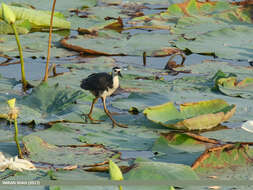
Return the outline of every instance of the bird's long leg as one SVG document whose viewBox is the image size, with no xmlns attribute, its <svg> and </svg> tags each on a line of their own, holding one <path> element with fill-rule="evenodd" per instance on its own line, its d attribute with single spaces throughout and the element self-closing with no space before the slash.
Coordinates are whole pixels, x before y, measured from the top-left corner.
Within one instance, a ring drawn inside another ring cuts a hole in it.
<svg viewBox="0 0 253 190">
<path fill-rule="evenodd" d="M 106 107 L 106 103 L 105 98 L 101 97 L 103 104 L 104 110 L 105 112 L 112 121 L 113 123 L 113 127 L 115 127 L 115 125 L 120 126 L 118 127 L 128 128 L 126 125 L 119 123 L 114 120 L 109 112 Z"/>
<path fill-rule="evenodd" d="M 104 121 L 102 120 L 97 120 L 93 119 L 91 115 L 92 115 L 93 110 L 94 106 L 96 103 L 98 99 L 97 97 L 93 99 L 91 107 L 89 113 L 88 112 L 87 116 L 92 122 L 94 122 L 92 121 L 99 122 Z"/>
</svg>

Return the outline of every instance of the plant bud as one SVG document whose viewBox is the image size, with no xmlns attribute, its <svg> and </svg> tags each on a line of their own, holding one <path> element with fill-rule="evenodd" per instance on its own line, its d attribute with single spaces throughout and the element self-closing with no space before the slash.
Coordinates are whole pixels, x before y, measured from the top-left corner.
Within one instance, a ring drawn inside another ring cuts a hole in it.
<svg viewBox="0 0 253 190">
<path fill-rule="evenodd" d="M 4 3 L 2 3 L 2 19 L 8 23 L 11 24 L 15 23 L 16 19 L 16 17 L 14 13 L 10 7 Z"/>
<path fill-rule="evenodd" d="M 120 169 L 113 161 L 109 160 L 109 171 L 111 178 L 111 180 L 123 180 L 123 176 L 121 171 Z"/>
</svg>

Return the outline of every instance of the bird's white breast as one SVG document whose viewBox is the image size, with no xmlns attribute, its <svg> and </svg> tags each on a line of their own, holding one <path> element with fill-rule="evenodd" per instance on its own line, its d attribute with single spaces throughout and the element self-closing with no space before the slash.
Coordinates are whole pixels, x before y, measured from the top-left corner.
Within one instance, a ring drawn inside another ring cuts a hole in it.
<svg viewBox="0 0 253 190">
<path fill-rule="evenodd" d="M 101 96 L 103 97 L 110 96 L 119 86 L 119 77 L 118 76 L 114 76 L 113 79 L 113 88 L 109 88 L 103 92 Z"/>
</svg>

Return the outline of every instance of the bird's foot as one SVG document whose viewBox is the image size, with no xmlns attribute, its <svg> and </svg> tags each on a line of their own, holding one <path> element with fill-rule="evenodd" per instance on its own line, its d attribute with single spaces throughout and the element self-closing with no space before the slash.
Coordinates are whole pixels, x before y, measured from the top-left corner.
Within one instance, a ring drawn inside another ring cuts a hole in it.
<svg viewBox="0 0 253 190">
<path fill-rule="evenodd" d="M 86 122 L 88 122 L 88 118 L 91 122 L 91 123 L 96 124 L 100 124 L 98 123 L 105 121 L 103 120 L 97 120 L 91 117 L 91 115 L 87 114 L 83 114 L 85 117 Z"/>
<path fill-rule="evenodd" d="M 126 128 L 128 128 L 128 126 L 124 124 L 119 123 L 115 121 L 111 121 L 114 122 L 112 124 L 114 129 L 115 125 L 119 127 Z"/>
</svg>

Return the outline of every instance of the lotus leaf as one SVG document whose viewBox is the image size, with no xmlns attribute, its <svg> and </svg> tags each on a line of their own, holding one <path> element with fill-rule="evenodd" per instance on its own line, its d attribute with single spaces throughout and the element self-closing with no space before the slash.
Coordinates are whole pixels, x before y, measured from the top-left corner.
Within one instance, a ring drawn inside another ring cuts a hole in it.
<svg viewBox="0 0 253 190">
<path fill-rule="evenodd" d="M 80 0 L 71 1 L 67 0 L 61 0 L 61 3 L 58 3 L 57 1 L 55 9 L 61 11 L 68 11 L 70 7 L 71 8 L 81 8 L 92 7 L 96 5 L 97 4 L 97 0 L 84 0 L 86 1 Z M 11 1 L 12 5 L 15 1 L 15 3 L 19 2 L 20 4 L 24 6 L 27 5 L 31 5 L 34 7 L 45 10 L 49 10 L 50 8 L 50 3 L 52 3 L 53 2 L 48 2 L 46 3 L 42 1 L 26 0 L 18 0 L 20 1 L 12 0 L 2 0 L 3 2 L 10 3 Z"/>
<path fill-rule="evenodd" d="M 247 145 L 243 145 L 239 143 L 235 143 L 237 144 L 227 144 L 214 147 L 207 149 L 195 162 L 192 166 L 192 167 L 196 172 L 201 173 L 205 173 L 209 170 L 215 170 L 218 168 L 225 168 L 232 167 L 247 166 L 252 163 L 252 161 L 251 157 L 253 156 L 253 152 L 252 148 L 248 147 Z"/>
<path fill-rule="evenodd" d="M 177 39 L 175 42 L 176 47 L 185 50 L 189 50 L 194 53 L 209 54 L 214 54 L 219 57 L 228 59 L 251 60 L 253 59 L 252 53 L 253 51 L 250 40 L 252 32 L 250 8 L 234 5 L 233 3 L 216 1 L 218 2 L 202 2 L 194 0 L 188 0 L 183 3 L 173 4 L 169 6 L 167 11 L 159 14 L 147 15 L 135 18 L 128 23 L 140 26 L 140 22 L 153 28 L 169 28 L 173 36 Z M 176 38 L 180 34 L 182 37 Z"/>
<path fill-rule="evenodd" d="M 199 135 L 190 135 L 186 133 L 163 133 L 156 141 L 153 145 L 152 149 L 153 150 L 151 151 L 156 153 L 155 159 L 158 161 L 162 161 L 164 162 L 181 164 L 192 165 L 197 158 L 205 151 L 206 147 L 209 147 L 215 144 L 215 140 L 211 141 L 212 140 L 208 141 L 206 139 L 202 138 L 197 138 L 193 137 Z"/>
<path fill-rule="evenodd" d="M 123 130 L 119 128 L 113 129 L 110 121 L 106 122 L 106 121 L 100 124 L 87 124 L 83 125 L 77 124 L 55 124 L 50 128 L 46 130 L 36 132 L 32 134 L 38 136 L 43 139 L 50 144 L 59 146 L 71 144 L 75 145 L 79 145 L 84 143 L 93 144 L 102 144 L 107 147 L 112 149 L 121 151 L 122 150 L 129 151 L 140 150 L 149 150 L 156 139 L 159 135 L 154 131 L 148 131 L 146 127 L 141 126 L 131 125 L 128 130 Z M 129 117 L 123 116 L 124 119 L 123 122 L 129 125 L 128 120 L 133 120 L 133 116 Z M 58 135 L 62 138 L 55 139 L 54 137 Z M 144 121 L 140 121 L 143 125 Z"/>
<path fill-rule="evenodd" d="M 251 40 L 253 32 L 252 31 L 252 27 L 248 26 L 235 26 L 232 28 L 227 28 L 214 31 L 206 33 L 191 41 L 181 38 L 176 41 L 176 46 L 181 49 L 188 49 L 193 52 L 196 53 L 210 54 L 213 53 L 217 56 L 221 58 L 231 59 L 248 60 L 252 60 L 253 58 L 252 54 L 253 50 L 251 46 Z"/>
<path fill-rule="evenodd" d="M 24 58 L 33 57 L 46 57 L 47 55 L 47 51 L 48 41 L 44 39 L 48 38 L 48 33 L 40 32 L 36 32 L 34 33 L 30 33 L 25 35 L 21 35 L 20 37 L 20 41 L 22 45 L 23 53 Z M 9 56 L 17 56 L 19 55 L 17 45 L 15 40 L 15 37 L 11 35 L 1 35 L 2 41 L 4 43 L 0 43 L 0 50 L 5 54 Z M 67 56 L 76 55 L 76 52 L 67 51 L 65 48 L 60 48 L 58 42 L 62 37 L 54 33 L 52 35 L 52 47 L 51 52 L 54 57 L 59 56 Z"/>
<path fill-rule="evenodd" d="M 20 112 L 18 120 L 21 123 L 29 123 L 33 122 L 38 123 L 44 123 L 60 121 L 79 122 L 83 123 L 85 120 L 84 113 L 88 113 L 90 106 L 86 104 L 83 104 L 83 102 L 91 100 L 91 97 L 86 95 L 83 91 L 79 90 L 66 89 L 61 87 L 57 84 L 50 86 L 46 83 L 45 83 L 33 89 L 32 93 L 23 97 L 17 97 L 17 107 L 19 108 Z M 94 114 L 95 118 L 104 115 L 103 111 L 95 108 Z M 6 104 L 2 103 L 0 107 L 1 113 L 3 114 L 7 113 Z M 78 100 L 80 100 L 80 104 L 75 103 Z"/>
<path fill-rule="evenodd" d="M 170 128 L 173 128 L 187 130 L 200 130 L 213 128 L 222 122 L 226 121 L 234 114 L 236 107 L 235 105 L 230 105 L 223 100 L 219 99 L 214 100 L 204 101 L 190 103 L 185 103 L 180 105 L 180 110 L 179 112 L 172 102 L 167 103 L 162 105 L 155 106 L 146 108 L 143 112 L 147 117 L 150 120 L 154 122 Z"/>
<path fill-rule="evenodd" d="M 80 29 L 78 30 L 83 31 L 89 33 L 96 31 L 101 30 L 105 28 L 109 28 L 114 25 L 119 24 L 119 21 L 116 19 L 105 20 L 104 18 L 96 17 L 92 16 L 92 17 L 85 18 L 81 18 L 77 16 L 73 16 L 68 19 L 71 21 L 71 28 L 75 30 Z"/>
<path fill-rule="evenodd" d="M 227 78 L 221 78 L 217 80 L 216 84 L 217 86 L 219 91 L 229 96 L 240 97 L 244 98 L 248 98 L 252 99 L 253 98 L 252 93 L 253 95 L 253 78 L 246 78 L 239 82 L 238 82 L 236 77 L 229 77 Z"/>
<path fill-rule="evenodd" d="M 31 27 L 30 23 L 26 20 L 20 20 L 22 21 L 18 21 L 15 23 L 17 30 L 17 32 L 20 34 L 25 34 L 29 32 L 31 28 Z M 12 34 L 13 32 L 13 30 L 10 25 L 5 22 L 4 22 L 0 20 L 0 34 Z"/>
<path fill-rule="evenodd" d="M 197 180 L 199 179 L 195 172 L 188 166 L 187 165 L 177 164 L 158 162 L 154 162 L 148 161 L 146 162 L 136 162 L 136 166 L 131 170 L 127 173 L 123 175 L 126 180 L 175 180 Z"/>
<path fill-rule="evenodd" d="M 28 20 L 34 28 L 35 27 L 49 27 L 50 25 L 50 17 L 51 17 L 49 13 L 45 11 L 31 9 L 13 6 L 10 6 L 15 15 L 17 20 Z M 62 18 L 60 18 L 56 16 L 53 20 L 53 27 L 65 29 L 69 29 L 70 27 L 70 22 L 69 22 Z M 2 11 L 0 9 L 0 15 L 2 15 Z"/>
<path fill-rule="evenodd" d="M 149 34 L 145 33 L 141 34 L 137 34 L 130 36 L 125 33 L 120 34 L 116 32 L 112 31 L 100 31 L 97 36 L 92 38 L 88 35 L 80 35 L 75 38 L 71 38 L 61 41 L 61 43 L 64 47 L 80 52 L 97 55 L 142 55 L 144 51 L 149 56 L 161 56 L 170 55 L 179 51 L 171 46 L 169 42 L 175 38 L 167 34 L 160 33 L 155 33 Z M 149 42 L 152 37 L 152 44 Z"/>
<path fill-rule="evenodd" d="M 34 162 L 39 162 L 60 165 L 62 164 L 67 165 L 77 165 L 81 166 L 85 165 L 86 166 L 93 165 L 100 162 L 103 162 L 114 155 L 116 153 L 115 152 L 108 150 L 107 150 L 102 147 L 77 147 L 73 148 L 69 147 L 60 147 L 50 144 L 49 144 L 39 137 L 34 135 L 30 135 L 23 138 L 23 142 L 26 150 L 28 153 L 28 158 Z"/>
</svg>

